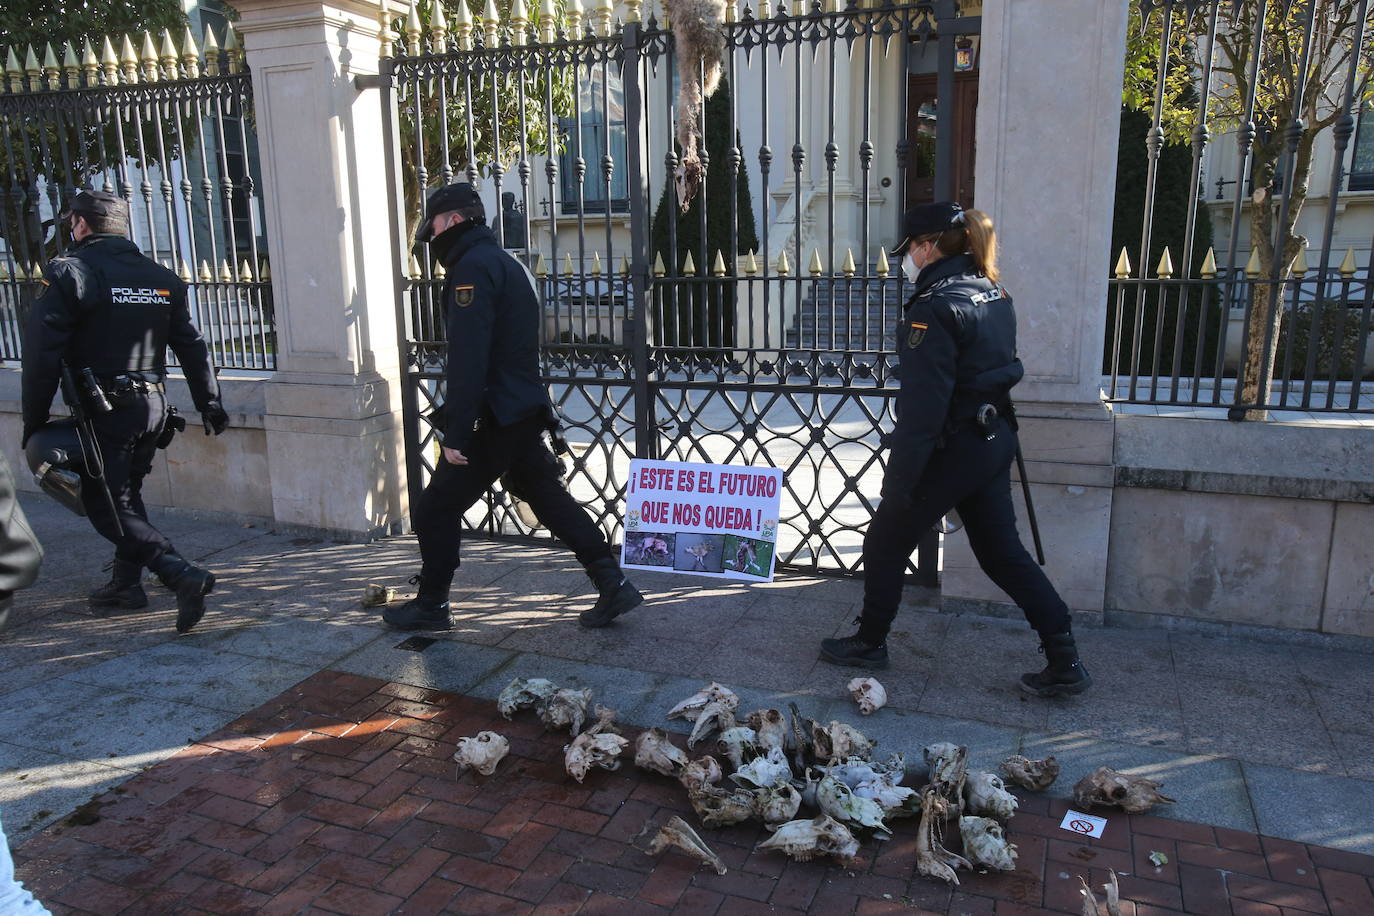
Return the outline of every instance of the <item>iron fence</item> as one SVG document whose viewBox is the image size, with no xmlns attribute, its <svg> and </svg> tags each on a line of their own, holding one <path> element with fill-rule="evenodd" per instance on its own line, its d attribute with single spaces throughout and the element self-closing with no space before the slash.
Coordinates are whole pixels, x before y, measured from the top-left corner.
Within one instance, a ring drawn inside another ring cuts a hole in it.
<svg viewBox="0 0 1374 916">
<path fill-rule="evenodd" d="M 104 189 L 120 194 L 130 203 L 132 240 L 150 257 L 177 273 L 189 286 L 189 309 L 210 346 L 216 366 L 272 370 L 276 363 L 273 306 L 257 188 L 260 182 L 253 117 L 251 84 L 235 34 L 228 31 L 223 49 L 208 29 L 203 57 L 188 29 L 179 46 L 165 31 L 159 49 L 145 33 L 139 52 L 127 35 L 118 45 L 106 38 L 98 55 L 88 41 L 81 54 L 67 44 L 60 55 L 51 48 L 8 48 L 5 85 L 0 92 L 0 359 L 18 360 L 28 306 L 39 287 L 42 265 L 72 242 L 57 216 L 69 195 L 80 189 Z"/>
<path fill-rule="evenodd" d="M 482 189 L 497 232 L 529 267 L 545 303 L 543 370 L 570 432 L 569 487 L 594 512 L 611 538 L 619 537 L 630 457 L 775 466 L 786 471 L 778 557 L 788 567 L 831 573 L 853 573 L 883 473 L 882 431 L 891 426 L 897 375 L 892 333 L 908 288 L 883 253 L 910 198 L 916 146 L 937 166 L 924 193 L 951 197 L 952 105 L 927 113 L 931 136 L 918 139 L 893 112 L 906 112 L 910 71 L 921 66 L 952 85 L 958 42 L 977 35 L 980 20 L 951 0 L 899 3 L 726 8 L 720 90 L 696 110 L 704 182 L 684 213 L 674 189 L 691 144 L 680 131 L 682 81 L 711 76 L 695 57 L 682 73 L 672 30 L 630 3 L 627 23 L 615 22 L 609 2 L 590 10 L 542 8 L 536 19 L 473 21 L 463 4 L 413 7 L 382 63 L 383 111 L 398 128 L 393 155 L 402 232 L 414 228 L 425 189 L 463 178 Z M 423 250 L 399 276 L 409 369 L 406 397 L 409 477 L 415 495 L 429 477 L 438 453 L 434 416 L 444 400 L 441 278 Z M 504 494 L 470 513 L 469 524 L 492 533 L 529 533 Z M 924 541 L 919 569 L 934 579 L 936 540 Z"/>
<path fill-rule="evenodd" d="M 1118 251 L 1110 292 L 1105 387 L 1110 400 L 1131 403 L 1225 408 L 1232 419 L 1260 418 L 1269 410 L 1374 412 L 1374 348 L 1370 336 L 1374 296 L 1374 199 L 1362 191 L 1374 175 L 1374 49 L 1369 0 L 1136 0 L 1131 9 L 1135 28 L 1128 44 L 1116 234 Z"/>
</svg>

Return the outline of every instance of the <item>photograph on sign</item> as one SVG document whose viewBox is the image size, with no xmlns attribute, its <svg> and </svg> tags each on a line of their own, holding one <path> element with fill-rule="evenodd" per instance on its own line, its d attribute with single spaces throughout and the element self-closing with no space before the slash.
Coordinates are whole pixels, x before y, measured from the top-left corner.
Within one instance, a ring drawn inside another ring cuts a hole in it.
<svg viewBox="0 0 1374 916">
<path fill-rule="evenodd" d="M 1066 813 L 1060 825 L 1061 828 L 1083 836 L 1101 838 L 1108 819 L 1075 811 L 1070 809 Z"/>
<path fill-rule="evenodd" d="M 625 567 L 743 580 L 772 581 L 783 475 L 779 469 L 634 459 L 631 463 L 621 563 Z"/>
</svg>

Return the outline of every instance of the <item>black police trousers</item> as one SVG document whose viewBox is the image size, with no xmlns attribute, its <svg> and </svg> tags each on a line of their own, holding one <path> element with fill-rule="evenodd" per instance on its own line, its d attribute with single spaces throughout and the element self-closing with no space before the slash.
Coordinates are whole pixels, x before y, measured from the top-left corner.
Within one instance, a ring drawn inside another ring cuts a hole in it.
<svg viewBox="0 0 1374 916">
<path fill-rule="evenodd" d="M 156 388 L 145 392 L 131 391 L 109 399 L 113 409 L 110 413 L 92 418 L 97 440 L 103 457 L 105 482 L 111 494 L 123 535 L 117 533 L 109 503 L 100 482 L 87 477 L 82 482 L 82 501 L 95 530 L 115 545 L 116 558 L 149 567 L 165 553 L 174 550 L 171 542 L 149 522 L 141 493 L 142 482 L 150 471 L 167 415 L 165 395 Z"/>
<path fill-rule="evenodd" d="M 880 504 L 864 539 L 865 591 L 859 635 L 871 644 L 883 642 L 897 613 L 907 564 L 921 536 L 952 509 L 957 509 L 980 568 L 1021 608 L 1033 629 L 1046 636 L 1070 629 L 1070 612 L 1042 569 L 1027 552 L 1018 535 L 1011 491 L 1010 467 L 1017 447 L 1016 433 L 1003 419 L 994 422 L 992 440 L 971 421 L 947 437 L 945 446 L 934 451 L 906 506 L 886 498 Z"/>
<path fill-rule="evenodd" d="M 503 475 L 553 535 L 568 545 L 584 566 L 613 555 L 604 534 L 561 483 L 557 459 L 543 442 L 544 419 L 537 415 L 502 427 L 490 422 L 476 432 L 463 452 L 470 464 L 454 466 L 441 457 L 437 469 L 412 512 L 413 527 L 418 538 L 422 562 L 422 585 L 425 589 L 446 590 L 460 562 L 462 516 Z"/>
</svg>

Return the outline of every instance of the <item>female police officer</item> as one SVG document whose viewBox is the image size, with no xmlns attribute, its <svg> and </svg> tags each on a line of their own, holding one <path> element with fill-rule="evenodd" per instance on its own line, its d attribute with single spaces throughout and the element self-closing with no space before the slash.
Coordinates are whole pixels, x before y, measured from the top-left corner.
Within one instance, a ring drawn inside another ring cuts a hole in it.
<svg viewBox="0 0 1374 916">
<path fill-rule="evenodd" d="M 904 238 L 893 252 L 916 287 L 897 332 L 901 384 L 896 428 L 888 438 L 891 451 L 880 503 L 864 541 L 865 597 L 857 634 L 823 641 L 820 658 L 831 663 L 876 668 L 887 666 L 886 637 L 898 608 L 906 564 L 921 535 L 952 509 L 958 509 L 980 568 L 1019 605 L 1038 634 L 1048 663 L 1042 672 L 1022 675 L 1022 688 L 1040 696 L 1081 693 L 1092 683 L 1076 652 L 1068 608 L 1023 546 L 1017 533 L 1010 487 L 1010 467 L 1018 445 L 1008 392 L 1024 375 L 1015 351 L 1016 323 L 1011 298 L 998 282 L 993 224 L 987 214 L 947 202 L 920 206 L 904 215 Z"/>
</svg>

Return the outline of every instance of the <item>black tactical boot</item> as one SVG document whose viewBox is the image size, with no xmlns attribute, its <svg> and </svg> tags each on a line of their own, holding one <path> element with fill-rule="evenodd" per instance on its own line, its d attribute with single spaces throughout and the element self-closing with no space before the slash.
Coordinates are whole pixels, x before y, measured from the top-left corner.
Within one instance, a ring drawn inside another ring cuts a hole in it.
<svg viewBox="0 0 1374 916">
<path fill-rule="evenodd" d="M 874 669 L 883 669 L 888 667 L 888 654 L 885 640 L 875 642 L 864 638 L 861 630 L 853 635 L 841 638 L 830 638 L 822 640 L 819 658 L 829 663 L 838 665 Z"/>
<path fill-rule="evenodd" d="M 579 613 L 579 623 L 584 627 L 599 628 L 608 626 L 617 617 L 642 604 L 643 597 L 624 575 L 617 561 L 610 556 L 595 561 L 586 567 L 587 574 L 599 592 L 599 597 L 592 607 Z"/>
<path fill-rule="evenodd" d="M 143 568 L 141 564 L 123 560 L 116 556 L 111 564 L 112 576 L 110 581 L 89 593 L 89 604 L 93 607 L 111 607 L 129 610 L 145 608 L 148 603 L 147 595 L 141 583 Z"/>
<path fill-rule="evenodd" d="M 216 582 L 216 577 L 210 571 L 193 565 L 177 554 L 170 551 L 161 556 L 149 567 L 158 577 L 162 583 L 176 594 L 178 609 L 176 631 L 183 634 L 190 631 L 205 614 L 205 596 L 211 592 Z"/>
<path fill-rule="evenodd" d="M 1059 634 L 1041 635 L 1040 652 L 1047 657 L 1047 665 L 1041 672 L 1023 674 L 1020 681 L 1022 689 L 1029 693 L 1043 697 L 1080 694 L 1091 686 L 1092 680 L 1079 658 L 1071 630 Z"/>
<path fill-rule="evenodd" d="M 449 585 L 438 585 L 431 576 L 428 580 L 423 574 L 411 577 L 410 582 L 418 586 L 416 597 L 397 607 L 387 607 L 382 614 L 384 621 L 392 628 L 403 630 L 443 631 L 452 629 L 449 598 Z"/>
</svg>

